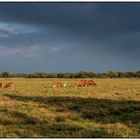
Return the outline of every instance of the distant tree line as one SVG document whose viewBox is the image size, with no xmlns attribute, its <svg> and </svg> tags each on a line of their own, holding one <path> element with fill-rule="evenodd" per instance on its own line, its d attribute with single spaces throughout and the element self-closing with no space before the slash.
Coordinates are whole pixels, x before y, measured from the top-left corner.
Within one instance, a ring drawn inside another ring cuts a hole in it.
<svg viewBox="0 0 140 140">
<path fill-rule="evenodd" d="M 26 73 L 20 73 L 12 74 L 14 73 L 4 72 L 0 73 L 0 78 L 11 78 L 9 77 L 14 78 L 14 77 L 16 78 L 20 77 L 27 78 L 140 78 L 140 71 L 134 72 L 121 72 L 113 71 L 111 70 L 106 73 L 102 73 L 90 72 L 81 71 L 77 73 L 67 73 L 69 72 L 61 73 L 41 73 L 43 72 L 33 73 L 28 74 Z"/>
</svg>

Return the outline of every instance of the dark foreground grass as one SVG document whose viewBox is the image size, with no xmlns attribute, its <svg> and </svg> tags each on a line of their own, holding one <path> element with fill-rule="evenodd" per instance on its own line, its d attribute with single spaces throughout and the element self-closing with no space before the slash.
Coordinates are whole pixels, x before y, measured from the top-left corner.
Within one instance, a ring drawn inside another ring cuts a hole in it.
<svg viewBox="0 0 140 140">
<path fill-rule="evenodd" d="M 77 114 L 78 112 L 78 116 L 79 116 L 84 119 L 93 119 L 98 122 L 98 121 L 104 123 L 110 123 L 118 121 L 128 124 L 127 120 L 128 121 L 130 121 L 132 123 L 137 123 L 139 122 L 140 108 L 140 101 L 136 101 L 124 100 L 120 101 L 116 100 L 105 99 L 87 98 L 74 97 L 56 96 L 48 97 L 46 98 L 38 96 L 31 97 L 25 96 L 19 96 L 15 95 L 5 94 L 4 96 L 11 98 L 12 100 L 28 102 L 36 102 L 40 104 L 40 106 L 55 112 L 72 112 Z M 57 120 L 61 120 L 61 118 L 57 118 Z M 50 109 L 53 108 L 53 110 Z M 55 107 L 55 111 L 54 109 Z"/>
</svg>

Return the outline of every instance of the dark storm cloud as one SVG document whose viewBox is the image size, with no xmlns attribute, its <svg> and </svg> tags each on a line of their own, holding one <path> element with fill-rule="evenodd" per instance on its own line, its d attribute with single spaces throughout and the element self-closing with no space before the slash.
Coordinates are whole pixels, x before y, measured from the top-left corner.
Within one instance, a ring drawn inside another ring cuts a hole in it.
<svg viewBox="0 0 140 140">
<path fill-rule="evenodd" d="M 140 59 L 140 43 L 139 39 L 140 31 L 140 3 L 0 3 L 0 22 L 5 23 L 0 30 L 0 46 L 1 56 L 6 63 L 4 68 L 9 65 L 8 63 L 11 55 L 14 60 L 14 64 L 15 68 L 11 68 L 12 71 L 17 71 L 21 70 L 28 71 L 38 71 L 78 71 L 82 70 L 97 71 L 106 71 L 110 69 L 123 70 L 138 70 L 140 67 L 138 60 Z M 18 31 L 18 35 L 13 33 L 16 31 L 9 28 L 3 28 L 6 24 L 10 25 L 14 24 L 20 26 L 22 30 Z M 29 30 L 33 29 L 37 32 L 26 32 L 27 26 Z M 25 59 L 28 59 L 28 64 L 24 63 Z M 19 68 L 18 66 L 22 61 L 23 65 Z M 25 31 L 24 35 L 21 31 Z M 12 65 L 12 60 L 10 60 Z"/>
<path fill-rule="evenodd" d="M 1 19 L 5 20 L 9 20 L 17 22 L 23 22 L 33 24 L 35 24 L 39 26 L 47 27 L 47 25 L 53 26 L 57 26 L 63 28 L 67 30 L 74 31 L 77 33 L 85 33 L 91 31 L 91 35 L 94 37 L 104 37 L 122 33 L 125 32 L 137 31 L 140 30 L 139 23 L 140 25 L 139 11 L 140 13 L 140 4 L 138 3 L 16 3 L 6 4 L 4 3 L 0 5 L 0 7 Z"/>
</svg>

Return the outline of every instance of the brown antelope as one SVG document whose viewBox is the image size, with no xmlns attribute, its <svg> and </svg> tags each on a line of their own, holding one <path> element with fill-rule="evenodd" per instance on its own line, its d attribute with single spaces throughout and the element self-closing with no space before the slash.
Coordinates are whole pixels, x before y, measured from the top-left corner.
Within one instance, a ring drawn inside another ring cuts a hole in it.
<svg viewBox="0 0 140 140">
<path fill-rule="evenodd" d="M 0 89 L 3 88 L 3 83 L 0 83 Z"/>
<path fill-rule="evenodd" d="M 76 87 L 84 87 L 85 86 L 84 81 L 85 80 L 78 80 L 75 84 Z"/>
<path fill-rule="evenodd" d="M 3 87 L 9 89 L 14 89 L 14 83 L 12 82 L 8 82 L 10 83 L 5 83 L 7 84 Z"/>
<path fill-rule="evenodd" d="M 53 82 L 53 88 L 62 88 L 63 86 L 61 83 L 56 81 L 57 82 Z"/>
<path fill-rule="evenodd" d="M 76 87 L 85 87 L 92 86 L 96 86 L 95 82 L 92 80 L 79 80 L 75 83 Z"/>
<path fill-rule="evenodd" d="M 92 86 L 96 86 L 96 83 L 92 80 L 85 80 L 85 87 Z"/>
</svg>

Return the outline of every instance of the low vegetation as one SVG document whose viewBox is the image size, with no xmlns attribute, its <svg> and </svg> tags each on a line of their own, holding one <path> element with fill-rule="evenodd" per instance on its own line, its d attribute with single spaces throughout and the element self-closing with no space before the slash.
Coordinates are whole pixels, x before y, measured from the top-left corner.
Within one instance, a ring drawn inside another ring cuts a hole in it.
<svg viewBox="0 0 140 140">
<path fill-rule="evenodd" d="M 102 73 L 90 72 L 81 71 L 76 73 L 66 73 L 68 72 L 62 73 L 42 73 L 42 72 L 26 74 L 28 73 L 17 73 L 13 74 L 8 72 L 4 72 L 0 73 L 0 77 L 3 78 L 14 77 L 35 78 L 140 78 L 140 71 L 132 72 L 128 71 L 130 72 L 121 72 L 113 71 L 111 70 L 106 73 Z"/>
<path fill-rule="evenodd" d="M 36 78 L 11 78 L 7 79 L 1 78 L 0 82 L 6 83 L 12 81 L 14 84 L 14 90 L 0 89 L 0 137 L 65 137 L 132 137 L 140 138 L 140 79 L 134 78 L 126 78 L 118 79 L 120 78 L 93 79 L 97 85 L 96 87 L 76 88 L 74 85 L 77 79 L 56 79 L 42 78 L 44 79 Z M 56 89 L 52 88 L 52 83 L 57 80 L 63 83 L 67 80 L 67 87 L 63 88 Z"/>
</svg>

